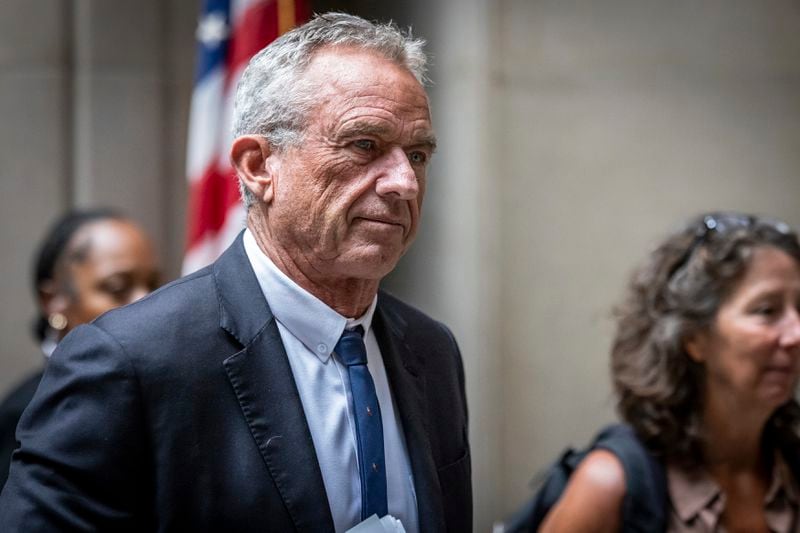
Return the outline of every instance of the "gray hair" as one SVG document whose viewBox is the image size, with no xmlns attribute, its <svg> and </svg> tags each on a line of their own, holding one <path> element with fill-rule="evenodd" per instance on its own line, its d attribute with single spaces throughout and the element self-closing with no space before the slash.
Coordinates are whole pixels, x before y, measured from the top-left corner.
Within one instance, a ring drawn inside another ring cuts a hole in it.
<svg viewBox="0 0 800 533">
<path fill-rule="evenodd" d="M 301 139 L 315 101 L 314 95 L 308 86 L 301 82 L 301 76 L 317 50 L 323 47 L 334 46 L 352 46 L 376 53 L 408 69 L 423 86 L 426 82 L 426 69 L 427 59 L 424 49 L 425 40 L 411 37 L 411 29 L 404 33 L 393 23 L 374 23 L 353 15 L 334 12 L 315 16 L 312 20 L 284 34 L 260 51 L 251 59 L 238 84 L 234 105 L 233 122 L 234 137 L 250 134 L 263 135 L 275 150 L 297 144 Z M 239 184 L 243 203 L 247 209 L 257 201 L 240 179 Z"/>
</svg>

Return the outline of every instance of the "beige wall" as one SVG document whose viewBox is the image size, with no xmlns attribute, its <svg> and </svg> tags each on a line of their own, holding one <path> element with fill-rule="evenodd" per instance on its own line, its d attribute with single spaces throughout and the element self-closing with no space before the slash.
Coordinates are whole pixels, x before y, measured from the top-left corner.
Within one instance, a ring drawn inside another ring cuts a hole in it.
<svg viewBox="0 0 800 533">
<path fill-rule="evenodd" d="M 62 22 L 65 12 L 59 0 L 32 2 L 15 0 L 4 3 L 0 9 L 0 251 L 0 300 L 2 351 L 0 357 L 0 390 L 4 390 L 40 357 L 29 339 L 28 330 L 33 311 L 30 294 L 30 258 L 33 242 L 44 228 L 43 213 L 50 213 L 66 201 L 69 191 L 65 181 L 54 179 L 70 161 L 69 151 L 62 141 L 66 133 L 68 101 L 65 91 L 65 70 L 60 45 L 67 30 Z M 24 20 L 37 21 L 26 25 L 14 17 L 5 15 L 12 10 Z"/>
<path fill-rule="evenodd" d="M 440 144 L 431 172 L 422 236 L 388 284 L 394 291 L 453 327 L 464 353 L 470 406 L 477 531 L 488 531 L 492 520 L 507 513 L 528 495 L 527 480 L 567 443 L 581 443 L 614 414 L 606 363 L 613 325 L 608 315 L 629 271 L 658 237 L 690 213 L 712 208 L 737 208 L 769 213 L 800 225 L 800 10 L 792 0 L 643 1 L 639 0 L 569 1 L 443 0 L 405 4 L 349 3 L 356 12 L 412 24 L 430 41 L 433 62 L 431 95 Z M 109 203 L 129 210 L 156 238 L 169 275 L 177 272 L 182 246 L 184 206 L 183 166 L 185 125 L 192 74 L 196 1 L 10 0 L 0 6 L 0 282 L 1 390 L 39 361 L 26 330 L 33 312 L 29 286 L 30 255 L 48 220 L 65 206 Z"/>
</svg>

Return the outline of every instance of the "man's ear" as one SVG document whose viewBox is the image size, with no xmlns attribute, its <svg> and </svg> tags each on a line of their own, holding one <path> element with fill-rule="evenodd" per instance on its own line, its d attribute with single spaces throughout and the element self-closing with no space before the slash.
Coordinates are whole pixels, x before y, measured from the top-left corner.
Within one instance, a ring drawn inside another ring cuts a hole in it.
<svg viewBox="0 0 800 533">
<path fill-rule="evenodd" d="M 262 135 L 246 135 L 237 138 L 233 142 L 230 156 L 232 164 L 236 170 L 239 177 L 250 192 L 261 201 L 268 204 L 273 199 L 276 177 L 276 157 L 269 143 Z"/>
</svg>

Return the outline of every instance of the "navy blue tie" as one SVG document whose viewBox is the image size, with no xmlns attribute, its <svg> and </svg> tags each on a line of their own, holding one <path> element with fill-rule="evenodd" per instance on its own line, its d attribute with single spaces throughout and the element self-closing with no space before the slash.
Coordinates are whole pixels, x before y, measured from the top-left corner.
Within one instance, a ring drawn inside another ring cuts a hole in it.
<svg viewBox="0 0 800 533">
<path fill-rule="evenodd" d="M 367 357 L 363 337 L 363 328 L 359 326 L 351 330 L 345 330 L 335 348 L 340 360 L 348 369 L 358 445 L 358 459 L 361 488 L 362 511 L 361 517 L 362 521 L 374 514 L 382 517 L 388 514 L 386 472 L 381 413 L 373 380 L 367 366 Z"/>
</svg>

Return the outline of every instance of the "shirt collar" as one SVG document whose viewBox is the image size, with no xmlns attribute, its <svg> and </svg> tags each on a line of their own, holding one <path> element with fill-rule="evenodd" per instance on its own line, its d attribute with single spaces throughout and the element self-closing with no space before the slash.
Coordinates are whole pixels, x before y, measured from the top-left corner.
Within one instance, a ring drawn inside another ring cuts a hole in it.
<svg viewBox="0 0 800 533">
<path fill-rule="evenodd" d="M 313 295 L 302 288 L 274 265 L 267 255 L 261 250 L 250 230 L 246 228 L 243 238 L 245 251 L 273 315 L 289 332 L 319 358 L 321 362 L 326 363 L 344 330 L 361 325 L 364 329 L 365 338 L 370 328 L 377 301 L 377 294 L 365 313 L 359 318 L 348 318 L 341 315 Z"/>
<path fill-rule="evenodd" d="M 704 509 L 709 507 L 714 500 L 721 496 L 720 489 L 703 468 L 688 469 L 682 468 L 676 464 L 670 463 L 667 467 L 668 490 L 670 499 L 673 507 L 683 523 L 688 523 Z"/>
<path fill-rule="evenodd" d="M 670 463 L 667 468 L 668 476 L 668 491 L 674 509 L 683 523 L 688 523 L 704 509 L 709 508 L 719 499 L 724 500 L 724 495 L 719 487 L 705 469 L 701 468 L 689 470 L 681 467 L 676 464 Z M 784 495 L 791 503 L 796 503 L 798 499 L 798 490 L 787 464 L 780 453 L 776 451 L 774 455 L 774 460 L 770 485 L 765 496 L 765 506 L 772 504 L 779 496 Z"/>
<path fill-rule="evenodd" d="M 790 468 L 784 459 L 782 454 L 776 451 L 774 455 L 774 463 L 771 483 L 764 500 L 768 504 L 772 503 L 782 492 L 790 502 L 797 503 L 798 499 L 796 482 L 792 476 Z"/>
<path fill-rule="evenodd" d="M 52 354 L 55 350 L 57 346 L 58 342 L 58 333 L 50 328 L 48 328 L 45 334 L 45 336 L 41 344 L 40 348 L 46 359 L 49 359 Z"/>
</svg>

